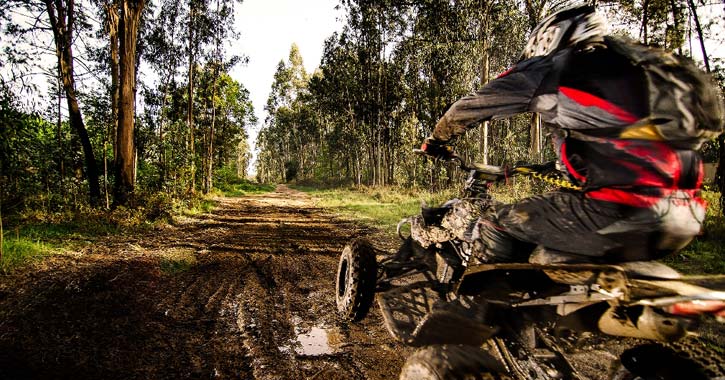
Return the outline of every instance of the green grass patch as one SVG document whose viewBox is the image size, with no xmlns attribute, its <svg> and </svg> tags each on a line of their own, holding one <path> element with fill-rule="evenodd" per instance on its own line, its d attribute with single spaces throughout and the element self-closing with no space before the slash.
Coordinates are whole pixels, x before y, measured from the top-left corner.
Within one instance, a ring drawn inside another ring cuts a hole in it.
<svg viewBox="0 0 725 380">
<path fill-rule="evenodd" d="M 275 186 L 267 184 L 262 184 L 240 177 L 234 167 L 224 167 L 214 171 L 214 185 L 215 189 L 221 192 L 225 197 L 237 197 L 252 194 L 266 193 L 274 190 Z"/>
<path fill-rule="evenodd" d="M 36 223 L 26 224 L 19 228 L 19 232 L 20 236 L 36 241 L 42 241 L 56 244 L 65 241 L 94 240 L 99 237 L 114 234 L 119 231 L 119 226 L 106 221 L 89 219 L 84 220 L 80 219 L 64 221 Z"/>
<path fill-rule="evenodd" d="M 50 253 L 51 249 L 42 243 L 25 238 L 10 237 L 6 236 L 2 242 L 2 257 L 0 260 L 0 272 L 6 274 L 11 272 L 16 269 L 26 265 L 32 262 L 40 259 Z"/>
<path fill-rule="evenodd" d="M 168 275 L 173 275 L 187 271 L 196 265 L 197 260 L 194 250 L 188 249 L 174 249 L 163 253 L 159 262 L 161 273 Z"/>
<path fill-rule="evenodd" d="M 177 206 L 175 212 L 181 214 L 189 216 L 193 216 L 211 212 L 216 208 L 217 202 L 209 199 L 200 198 L 190 202 Z"/>
<path fill-rule="evenodd" d="M 234 183 L 222 183 L 217 185 L 216 187 L 225 197 L 238 197 L 251 194 L 260 194 L 273 191 L 275 187 L 273 185 L 265 184 L 261 184 L 245 180 L 241 180 Z"/>
<path fill-rule="evenodd" d="M 318 206 L 330 209 L 341 214 L 363 222 L 393 232 L 400 219 L 413 215 L 419 214 L 422 201 L 431 206 L 438 205 L 444 201 L 451 198 L 453 193 L 449 191 L 434 194 L 426 191 L 397 188 L 396 187 L 374 188 L 363 187 L 359 188 L 324 189 L 301 186 L 292 186 L 298 190 L 303 191 L 315 197 Z"/>
</svg>

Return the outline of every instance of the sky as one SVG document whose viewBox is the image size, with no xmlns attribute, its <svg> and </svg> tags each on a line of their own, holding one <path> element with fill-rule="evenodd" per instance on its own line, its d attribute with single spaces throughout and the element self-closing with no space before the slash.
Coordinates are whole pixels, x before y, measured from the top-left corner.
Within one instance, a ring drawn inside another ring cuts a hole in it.
<svg viewBox="0 0 725 380">
<path fill-rule="evenodd" d="M 280 60 L 286 61 L 292 44 L 296 42 L 302 56 L 306 71 L 312 73 L 319 65 L 325 40 L 335 32 L 341 30 L 343 13 L 334 8 L 339 4 L 339 0 L 244 0 L 241 6 L 236 7 L 236 29 L 240 34 L 240 38 L 232 43 L 230 53 L 246 55 L 249 59 L 249 64 L 236 66 L 231 73 L 232 78 L 241 83 L 250 91 L 250 95 L 259 123 L 250 133 L 250 145 L 254 147 L 258 131 L 266 115 L 264 109 L 271 87 L 275 71 Z"/>
</svg>

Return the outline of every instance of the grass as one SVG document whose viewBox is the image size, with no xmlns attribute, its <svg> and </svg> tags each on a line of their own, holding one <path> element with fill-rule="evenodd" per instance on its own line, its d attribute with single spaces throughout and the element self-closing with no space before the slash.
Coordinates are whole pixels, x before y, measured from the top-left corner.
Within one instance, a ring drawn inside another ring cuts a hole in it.
<svg viewBox="0 0 725 380">
<path fill-rule="evenodd" d="M 218 202 L 208 199 L 199 199 L 194 201 L 187 204 L 181 205 L 175 207 L 175 213 L 189 216 L 193 216 L 211 212 L 216 206 Z"/>
<path fill-rule="evenodd" d="M 452 191 L 435 194 L 426 191 L 401 189 L 392 187 L 378 188 L 369 188 L 365 187 L 359 188 L 323 189 L 301 186 L 294 186 L 295 189 L 306 192 L 314 197 L 318 206 L 330 209 L 343 215 L 391 232 L 395 231 L 396 224 L 403 218 L 420 213 L 421 202 L 425 202 L 430 206 L 438 205 L 453 196 Z"/>
<path fill-rule="evenodd" d="M 0 273 L 7 274 L 33 261 L 39 260 L 50 253 L 51 249 L 45 244 L 30 239 L 6 236 L 2 241 L 2 257 L 0 260 Z"/>
<path fill-rule="evenodd" d="M 0 270 L 3 274 L 7 274 L 26 265 L 63 250 L 77 250 L 96 241 L 101 237 L 119 233 L 129 227 L 128 223 L 135 223 L 136 217 L 125 210 L 112 213 L 95 210 L 88 210 L 77 213 L 67 213 L 45 214 L 34 212 L 17 217 L 13 222 L 14 227 L 4 231 L 3 244 L 3 255 Z"/>
<path fill-rule="evenodd" d="M 135 208 L 119 207 L 112 211 L 89 209 L 74 212 L 56 213 L 41 212 L 37 210 L 14 216 L 11 221 L 6 223 L 14 226 L 5 230 L 3 242 L 3 256 L 0 268 L 1 273 L 9 273 L 36 260 L 63 250 L 78 250 L 97 241 L 103 237 L 111 235 L 135 233 L 149 229 L 156 225 L 170 222 L 173 215 L 197 215 L 210 212 L 216 207 L 216 202 L 203 198 L 195 198 L 182 201 L 173 200 L 167 195 L 159 193 L 144 197 Z M 183 269 L 188 264 L 186 259 L 178 259 L 174 257 L 163 259 L 162 267 L 172 272 Z"/>
<path fill-rule="evenodd" d="M 448 200 L 461 196 L 460 191 L 455 189 L 448 189 L 438 192 L 432 192 L 421 189 L 404 189 L 400 187 L 368 188 L 370 187 L 321 189 L 315 187 L 294 185 L 295 189 L 305 192 L 315 197 L 318 206 L 331 209 L 339 213 L 393 233 L 398 223 L 403 218 L 420 213 L 422 202 L 431 207 L 438 206 Z M 540 190 L 537 183 L 526 179 L 519 179 L 512 183 L 492 187 L 491 192 L 497 200 L 506 203 L 514 202 Z"/>
<path fill-rule="evenodd" d="M 159 263 L 161 272 L 167 275 L 173 275 L 187 271 L 196 265 L 196 256 L 194 250 L 190 249 L 173 249 L 175 250 L 170 250 L 164 253 L 161 258 Z"/>
<path fill-rule="evenodd" d="M 68 220 L 52 222 L 45 222 L 24 224 L 19 230 L 19 235 L 31 240 L 48 242 L 53 243 L 58 243 L 62 241 L 85 241 L 94 240 L 98 237 L 113 234 L 118 232 L 120 228 L 118 225 L 93 218 L 89 218 L 85 219 L 81 218 L 75 219 L 73 220 Z"/>
<path fill-rule="evenodd" d="M 260 194 L 270 192 L 274 190 L 274 186 L 265 184 L 259 184 L 247 181 L 239 183 L 225 184 L 220 185 L 218 189 L 222 192 L 224 196 L 229 197 L 237 197 L 252 194 Z"/>
</svg>

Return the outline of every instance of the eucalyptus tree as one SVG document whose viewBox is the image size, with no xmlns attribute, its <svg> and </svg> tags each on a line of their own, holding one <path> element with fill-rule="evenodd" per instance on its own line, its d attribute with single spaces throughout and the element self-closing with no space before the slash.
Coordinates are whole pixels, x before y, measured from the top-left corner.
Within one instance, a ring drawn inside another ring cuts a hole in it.
<svg viewBox="0 0 725 380">
<path fill-rule="evenodd" d="M 454 2 L 433 1 L 417 2 L 412 9 L 408 32 L 396 49 L 395 58 L 406 68 L 404 84 L 406 89 L 405 111 L 415 128 L 408 133 L 416 138 L 411 143 L 420 143 L 430 132 L 447 107 L 459 98 L 485 84 L 493 76 L 503 71 L 515 62 L 523 39 L 528 30 L 525 15 L 516 3 L 504 1 L 459 0 Z M 464 136 L 458 144 L 459 153 L 470 159 L 485 161 L 494 158 L 500 161 L 513 146 L 500 143 L 510 126 L 510 122 L 497 122 L 489 135 L 488 123 Z M 425 181 L 435 188 L 437 177 L 435 173 L 442 172 L 441 168 L 429 167 L 432 171 Z M 421 167 L 415 165 L 407 165 L 408 175 L 419 176 Z M 450 172 L 443 171 L 451 180 Z"/>
<path fill-rule="evenodd" d="M 49 160 L 48 156 L 56 153 L 58 147 L 54 140 L 55 130 L 55 125 L 43 118 L 40 114 L 25 112 L 18 98 L 5 84 L 0 83 L 0 213 L 7 211 L 14 213 L 20 211 L 26 206 L 38 206 L 38 204 L 28 204 L 27 200 L 41 199 L 43 209 L 50 209 L 51 190 L 57 169 L 53 160 Z"/>
<path fill-rule="evenodd" d="M 213 6 L 209 8 L 211 23 L 211 46 L 207 55 L 207 60 L 212 69 L 211 93 L 208 94 L 206 103 L 211 107 L 211 117 L 207 125 L 207 130 L 204 136 L 205 147 L 203 156 L 204 192 L 208 193 L 212 188 L 213 174 L 215 130 L 217 122 L 217 99 L 219 91 L 218 84 L 219 75 L 226 72 L 239 62 L 246 60 L 246 58 L 234 55 L 227 57 L 224 41 L 229 38 L 239 38 L 239 34 L 234 31 L 234 17 L 235 1 L 241 2 L 241 0 L 214 0 Z"/>
<path fill-rule="evenodd" d="M 135 157 L 134 144 L 136 85 L 137 40 L 139 23 L 146 4 L 146 0 L 119 0 L 119 20 L 118 24 L 119 44 L 119 94 L 118 121 L 116 146 L 114 202 L 118 204 L 126 204 L 135 187 L 135 174 L 134 161 Z"/>
<path fill-rule="evenodd" d="M 58 75 L 62 84 L 67 104 L 69 121 L 70 125 L 77 135 L 83 150 L 85 166 L 85 175 L 88 181 L 89 191 L 89 201 L 92 206 L 98 206 L 101 198 L 99 180 L 99 173 L 93 148 L 83 118 L 79 104 L 75 68 L 76 59 L 74 57 L 73 46 L 76 41 L 76 33 L 82 27 L 87 27 L 84 15 L 79 13 L 74 0 L 45 0 L 41 2 L 30 1 L 24 2 L 15 2 L 15 4 L 31 14 L 35 14 L 36 20 L 42 23 L 27 27 L 17 26 L 11 29 L 16 34 L 23 35 L 46 26 L 52 31 L 58 70 Z M 81 25 L 77 25 L 77 20 L 81 20 Z M 47 24 L 42 20 L 42 18 L 46 18 Z"/>
<path fill-rule="evenodd" d="M 198 57 L 201 52 L 202 47 L 210 41 L 213 35 L 213 22 L 208 13 L 209 0 L 189 0 L 187 20 L 186 24 L 187 28 L 187 42 L 186 47 L 188 60 L 187 75 L 187 112 L 188 144 L 189 170 L 190 178 L 188 191 L 193 194 L 196 189 L 196 146 L 194 109 L 195 74 L 197 69 Z"/>
<path fill-rule="evenodd" d="M 302 99 L 307 90 L 309 77 L 305 70 L 302 57 L 296 44 L 292 44 L 287 61 L 280 61 L 277 66 L 270 92 L 265 109 L 267 113 L 263 128 L 260 132 L 261 139 L 259 141 L 268 153 L 263 154 L 260 162 L 263 175 L 270 175 L 277 179 L 290 180 L 297 176 L 301 162 L 303 172 L 306 155 L 302 150 L 304 144 L 304 126 L 300 125 L 300 108 L 305 106 Z"/>
<path fill-rule="evenodd" d="M 236 166 L 239 159 L 249 153 L 248 146 L 241 143 L 248 138 L 247 130 L 256 123 L 253 107 L 249 97 L 249 93 L 243 85 L 233 80 L 226 71 L 220 71 L 215 62 L 210 62 L 199 72 L 197 90 L 198 103 L 205 105 L 197 114 L 200 125 L 205 125 L 208 132 L 204 134 L 203 139 L 206 147 L 203 158 L 205 179 L 204 192 L 210 191 L 212 186 L 212 179 L 215 169 Z M 245 172 L 246 168 L 236 167 L 236 172 Z"/>
<path fill-rule="evenodd" d="M 326 40 L 319 70 L 310 78 L 307 90 L 300 96 L 285 100 L 284 107 L 278 105 L 291 81 L 288 63 L 280 62 L 267 109 L 269 114 L 259 140 L 259 172 L 261 177 L 282 179 L 295 172 L 298 178 L 314 177 L 335 180 L 351 180 L 358 184 L 425 183 L 435 186 L 441 172 L 451 180 L 455 173 L 431 166 L 413 158 L 409 150 L 428 135 L 449 104 L 478 88 L 516 62 L 527 36 L 539 21 L 563 4 L 549 0 L 462 0 L 368 1 L 342 0 L 341 5 L 347 13 L 345 28 Z M 545 159 L 554 152 L 542 143 L 540 128 L 528 114 L 492 122 L 487 136 L 485 127 L 461 137 L 457 149 L 469 159 L 488 160 L 498 164 L 520 160 Z M 661 41 L 672 49 L 685 28 L 686 0 L 665 1 L 651 0 L 660 2 L 649 6 L 648 41 Z M 614 10 L 614 21 L 622 20 L 641 25 L 641 5 L 624 1 L 602 4 L 603 11 Z M 665 6 L 665 13 L 653 10 Z"/>
<path fill-rule="evenodd" d="M 150 30 L 143 58 L 147 61 L 158 78 L 158 83 L 156 88 L 149 89 L 145 96 L 147 117 L 151 125 L 155 126 L 158 171 L 159 173 L 158 185 L 162 186 L 169 176 L 175 176 L 178 168 L 171 165 L 173 156 L 183 154 L 178 146 L 173 144 L 169 134 L 174 127 L 175 119 L 174 115 L 178 115 L 178 110 L 174 110 L 173 94 L 178 92 L 180 87 L 178 76 L 180 67 L 185 57 L 183 43 L 184 31 L 181 23 L 186 4 L 168 0 L 159 1 L 157 9 L 150 22 Z"/>
</svg>

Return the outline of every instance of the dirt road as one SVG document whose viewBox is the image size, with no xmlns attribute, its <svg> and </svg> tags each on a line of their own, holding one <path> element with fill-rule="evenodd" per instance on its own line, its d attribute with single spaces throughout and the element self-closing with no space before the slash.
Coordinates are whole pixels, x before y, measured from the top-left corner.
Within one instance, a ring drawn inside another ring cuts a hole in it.
<svg viewBox="0 0 725 380">
<path fill-rule="evenodd" d="M 396 344 L 383 329 L 377 310 L 361 324 L 345 324 L 336 318 L 333 288 L 339 252 L 350 237 L 372 233 L 314 207 L 305 195 L 280 186 L 275 193 L 241 198 L 223 198 L 215 212 L 181 220 L 171 226 L 131 238 L 112 237 L 81 252 L 54 256 L 40 267 L 0 279 L 0 379 L 52 378 L 99 379 L 387 379 L 396 378 L 409 349 Z M 159 268 L 164 257 L 177 254 L 195 257 L 196 264 L 173 275 Z"/>
</svg>

